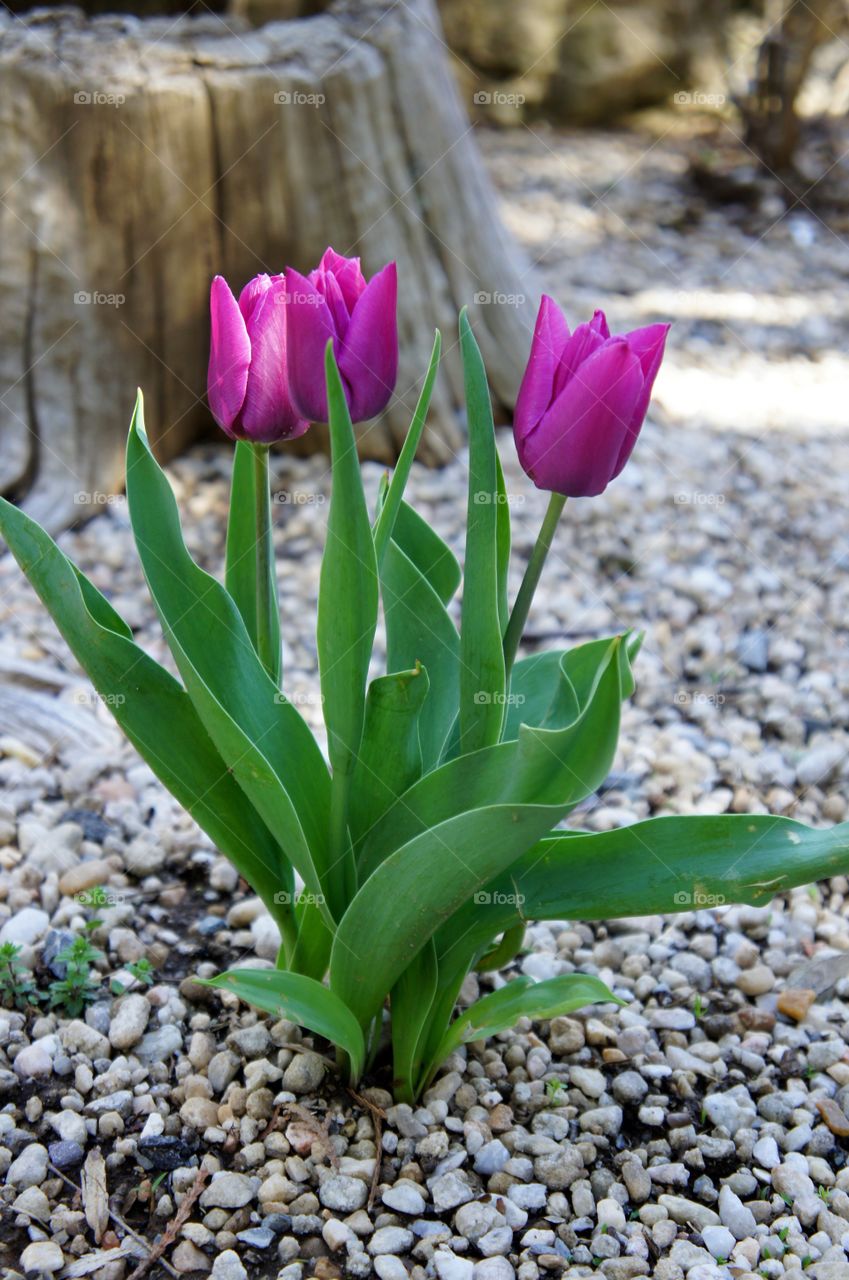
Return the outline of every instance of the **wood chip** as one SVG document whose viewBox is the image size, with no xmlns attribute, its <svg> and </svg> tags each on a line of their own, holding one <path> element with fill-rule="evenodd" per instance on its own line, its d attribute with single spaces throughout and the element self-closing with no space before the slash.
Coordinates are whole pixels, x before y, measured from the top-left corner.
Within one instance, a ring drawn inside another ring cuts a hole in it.
<svg viewBox="0 0 849 1280">
<path fill-rule="evenodd" d="M 93 1234 L 96 1244 L 100 1243 L 109 1221 L 109 1211 L 106 1169 L 103 1157 L 99 1149 L 92 1149 L 87 1156 L 81 1175 L 81 1191 L 86 1220 Z"/>
</svg>

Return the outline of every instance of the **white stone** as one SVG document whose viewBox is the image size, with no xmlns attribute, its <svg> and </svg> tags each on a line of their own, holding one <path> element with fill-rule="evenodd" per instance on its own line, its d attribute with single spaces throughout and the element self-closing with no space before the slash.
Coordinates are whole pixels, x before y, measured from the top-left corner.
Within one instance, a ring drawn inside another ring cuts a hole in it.
<svg viewBox="0 0 849 1280">
<path fill-rule="evenodd" d="M 48 1150 L 40 1143 L 30 1143 L 10 1165 L 6 1175 L 6 1183 L 11 1186 L 23 1188 L 39 1185 L 46 1179 L 48 1169 Z"/>
<path fill-rule="evenodd" d="M 231 1248 L 218 1254 L 213 1263 L 211 1274 L 214 1280 L 247 1280 L 247 1272 L 237 1253 Z"/>
<path fill-rule="evenodd" d="M 50 919 L 47 912 L 35 907 L 24 907 L 7 920 L 0 930 L 0 944 L 11 943 L 21 946 L 31 946 L 45 934 L 49 926 Z"/>
<path fill-rule="evenodd" d="M 36 1241 L 25 1248 L 21 1256 L 21 1265 L 24 1273 L 42 1274 L 52 1274 L 61 1269 L 64 1263 L 63 1253 L 60 1247 L 52 1241 Z"/>
<path fill-rule="evenodd" d="M 149 1001 L 141 993 L 129 993 L 118 1002 L 110 1023 L 109 1039 L 112 1046 L 120 1050 L 126 1050 L 138 1043 L 145 1031 L 151 1012 Z"/>
<path fill-rule="evenodd" d="M 474 1273 L 474 1265 L 470 1260 L 458 1257 L 454 1254 L 446 1250 L 437 1250 L 433 1256 L 433 1262 L 439 1280 L 472 1280 Z"/>
</svg>

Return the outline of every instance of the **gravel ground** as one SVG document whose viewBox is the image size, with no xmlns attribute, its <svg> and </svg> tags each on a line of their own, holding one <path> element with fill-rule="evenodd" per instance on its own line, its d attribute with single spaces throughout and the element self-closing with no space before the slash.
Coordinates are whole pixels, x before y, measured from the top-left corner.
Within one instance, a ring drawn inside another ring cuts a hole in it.
<svg viewBox="0 0 849 1280">
<path fill-rule="evenodd" d="M 14 679 L 0 684 L 0 941 L 18 941 L 42 988 L 57 971 L 56 952 L 93 917 L 78 895 L 96 884 L 108 889 L 91 934 L 105 983 L 83 1017 L 0 1011 L 0 1264 L 17 1273 L 128 1278 L 154 1239 L 167 1243 L 158 1274 L 367 1280 L 538 1280 L 541 1276 L 717 1280 L 800 1273 L 822 1280 L 849 1277 L 849 945 L 846 877 L 797 891 L 764 909 L 700 905 L 675 916 L 532 927 L 515 967 L 540 978 L 576 969 L 599 973 L 628 1004 L 518 1028 L 452 1058 L 418 1110 L 393 1105 L 379 1074 L 358 1097 L 340 1088 L 320 1048 L 288 1022 L 270 1023 L 192 981 L 239 960 L 272 961 L 277 940 L 271 919 L 120 738 L 13 564 L 0 560 L 1 665 Z M 674 812 L 775 812 L 822 824 L 847 818 L 849 695 L 845 396 L 847 303 L 845 251 L 833 232 L 801 210 L 769 230 L 772 209 L 712 211 L 686 192 L 684 144 L 624 134 L 568 137 L 524 130 L 481 139 L 513 224 L 551 289 L 578 314 L 604 304 L 616 329 L 671 314 L 677 319 L 653 414 L 631 465 L 603 499 L 570 504 L 531 622 L 531 642 L 562 643 L 645 624 L 648 633 L 613 775 L 577 819 L 595 830 Z M 317 722 L 313 617 L 328 478 L 324 460 L 278 457 L 276 518 L 290 691 Z M 62 545 L 112 598 L 150 651 L 165 656 L 134 557 L 123 502 L 113 502 Z M 220 565 L 229 446 L 199 448 L 172 467 L 193 552 L 210 568 Z M 463 460 L 438 475 L 417 470 L 410 484 L 418 507 L 455 546 L 461 537 Z M 529 549 L 544 503 L 518 471 L 508 436 L 503 442 L 517 548 Z M 125 967 L 147 957 L 156 972 L 153 986 L 134 984 Z"/>
</svg>

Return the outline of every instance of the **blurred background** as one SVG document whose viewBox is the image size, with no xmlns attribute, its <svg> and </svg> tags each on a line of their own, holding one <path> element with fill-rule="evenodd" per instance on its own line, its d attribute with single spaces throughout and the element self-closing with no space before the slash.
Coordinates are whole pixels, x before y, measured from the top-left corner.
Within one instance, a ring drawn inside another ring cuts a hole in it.
<svg viewBox="0 0 849 1280">
<path fill-rule="evenodd" d="M 445 465 L 463 444 L 459 370 L 453 338 L 459 305 L 470 304 L 502 421 L 509 421 L 541 290 L 552 292 L 575 322 L 602 305 L 617 330 L 668 317 L 676 322 L 657 396 L 656 418 L 745 434 L 842 432 L 846 424 L 846 386 L 849 10 L 843 0 L 716 0 L 708 6 L 695 0 L 368 0 L 94 1 L 81 8 L 33 8 L 17 1 L 0 16 L 0 447 L 0 491 L 17 497 L 54 530 L 80 519 L 90 496 L 120 488 L 123 444 L 134 384 L 143 385 L 159 456 L 171 459 L 212 428 L 204 400 L 209 280 L 221 271 L 236 289 L 255 272 L 314 265 L 326 243 L 362 258 L 368 274 L 392 256 L 400 262 L 403 359 L 396 401 L 384 419 L 362 430 L 363 455 L 387 461 L 397 453 L 436 324 L 448 335 L 445 368 L 424 447 L 424 460 Z M 313 431 L 302 447 L 322 447 L 321 432 Z"/>
</svg>

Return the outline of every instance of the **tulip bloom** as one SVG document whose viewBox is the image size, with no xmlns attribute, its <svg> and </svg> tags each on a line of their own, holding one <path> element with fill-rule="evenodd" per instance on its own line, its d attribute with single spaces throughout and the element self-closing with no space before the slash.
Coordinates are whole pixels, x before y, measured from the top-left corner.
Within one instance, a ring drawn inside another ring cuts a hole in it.
<svg viewBox="0 0 849 1280">
<path fill-rule="evenodd" d="M 599 495 L 623 469 L 632 452 L 646 414 L 653 384 L 663 356 L 668 324 L 658 324 L 611 337 L 603 311 L 596 311 L 591 322 L 582 324 L 571 334 L 561 310 L 549 296 L 542 296 L 530 354 L 517 401 L 514 422 L 514 437 L 521 464 L 538 488 L 570 497 Z"/>
<path fill-rule="evenodd" d="M 318 267 L 306 277 L 291 268 L 286 270 L 287 302 L 288 374 L 292 397 L 300 415 L 312 421 L 326 422 L 328 417 L 324 357 L 328 339 L 333 339 L 334 351 L 352 420 L 357 423 L 375 416 L 386 407 L 394 388 L 397 375 L 398 347 L 396 307 L 397 295 L 396 263 L 390 263 L 366 282 L 358 258 L 346 258 L 327 248 Z"/>
<path fill-rule="evenodd" d="M 232 438 L 263 444 L 302 435 L 310 425 L 293 407 L 287 380 L 285 282 L 283 276 L 257 275 L 244 287 L 237 302 L 226 281 L 219 275 L 213 279 L 210 296 L 211 326 L 211 347 L 208 371 L 208 400 L 213 416 L 220 427 Z"/>
</svg>

